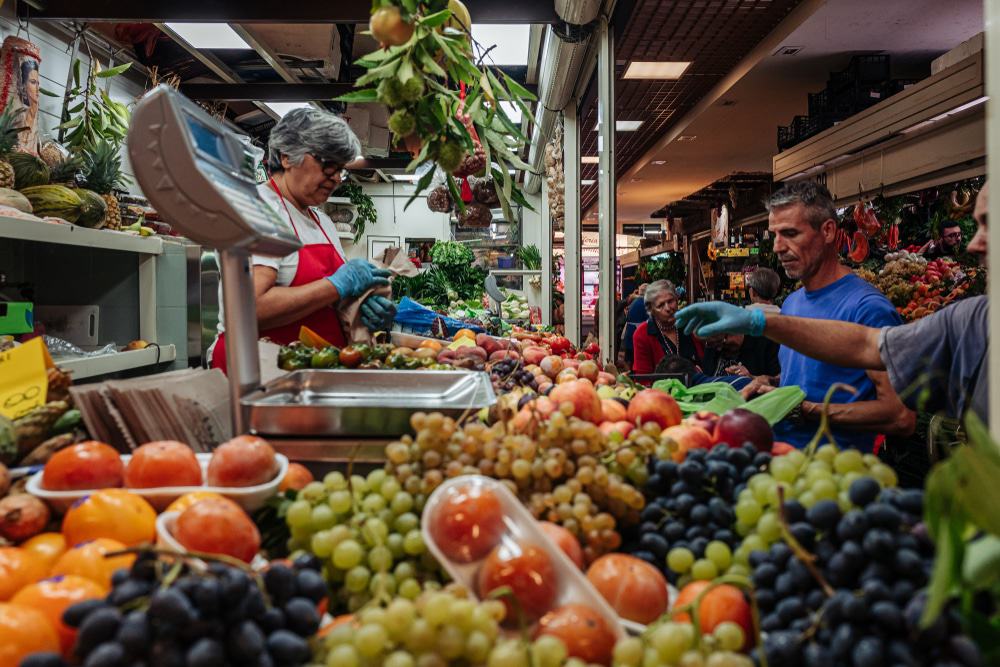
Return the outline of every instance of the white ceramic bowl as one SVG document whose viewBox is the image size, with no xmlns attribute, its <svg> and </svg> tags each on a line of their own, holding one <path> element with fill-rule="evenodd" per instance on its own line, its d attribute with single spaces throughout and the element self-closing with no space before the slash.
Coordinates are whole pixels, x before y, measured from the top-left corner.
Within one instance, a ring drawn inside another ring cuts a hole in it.
<svg viewBox="0 0 1000 667">
<path fill-rule="evenodd" d="M 162 512 L 170 503 L 186 493 L 197 491 L 211 491 L 231 499 L 249 512 L 253 511 L 263 506 L 267 500 L 278 492 L 278 488 L 287 471 L 289 463 L 287 457 L 281 454 L 275 454 L 279 465 L 278 472 L 272 480 L 263 484 L 246 487 L 215 487 L 210 485 L 149 488 L 131 488 L 127 490 L 146 499 L 158 512 Z M 39 471 L 30 477 L 26 484 L 26 491 L 45 501 L 58 514 L 64 513 L 73 503 L 97 490 L 58 491 L 43 489 L 42 484 L 43 471 Z M 211 457 L 211 453 L 196 453 L 202 472 L 203 479 L 207 478 L 207 468 Z M 122 463 L 127 465 L 132 455 L 121 455 Z"/>
</svg>

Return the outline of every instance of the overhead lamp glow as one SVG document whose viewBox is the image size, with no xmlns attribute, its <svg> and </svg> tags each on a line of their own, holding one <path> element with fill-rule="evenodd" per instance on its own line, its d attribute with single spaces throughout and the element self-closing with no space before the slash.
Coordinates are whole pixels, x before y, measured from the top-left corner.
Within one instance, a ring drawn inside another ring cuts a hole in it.
<svg viewBox="0 0 1000 667">
<path fill-rule="evenodd" d="M 485 49 L 491 49 L 486 59 L 499 66 L 510 65 L 526 66 L 528 57 L 531 25 L 525 24 L 515 24 L 511 25 L 495 24 L 472 24 L 472 38 Z"/>
<path fill-rule="evenodd" d="M 179 22 L 164 24 L 171 30 L 193 47 L 200 49 L 249 49 L 253 48 L 227 23 L 183 23 Z"/>
<path fill-rule="evenodd" d="M 616 131 L 621 132 L 629 132 L 636 131 L 643 125 L 644 121 L 638 120 L 618 120 L 616 123 Z M 594 126 L 594 131 L 599 131 L 600 123 L 599 123 Z"/>
<path fill-rule="evenodd" d="M 588 186 L 592 185 L 596 183 L 596 180 L 592 179 L 584 179 L 586 180 L 581 180 L 581 185 L 584 186 Z"/>
<path fill-rule="evenodd" d="M 389 176 L 391 180 L 398 182 L 415 182 L 419 180 L 420 176 L 417 174 L 390 174 Z"/>
<path fill-rule="evenodd" d="M 634 61 L 629 64 L 622 79 L 651 80 L 674 80 L 679 79 L 691 64 L 691 62 L 673 61 L 656 62 L 652 61 Z"/>
<path fill-rule="evenodd" d="M 302 108 L 308 108 L 312 106 L 308 103 L 302 102 L 265 102 L 265 105 L 277 114 L 278 116 L 283 118 L 286 114 L 295 109 Z"/>
<path fill-rule="evenodd" d="M 666 160 L 654 160 L 650 163 L 657 166 L 660 166 L 666 164 Z"/>
<path fill-rule="evenodd" d="M 599 156 L 585 156 L 581 158 L 581 164 L 599 164 Z"/>
</svg>

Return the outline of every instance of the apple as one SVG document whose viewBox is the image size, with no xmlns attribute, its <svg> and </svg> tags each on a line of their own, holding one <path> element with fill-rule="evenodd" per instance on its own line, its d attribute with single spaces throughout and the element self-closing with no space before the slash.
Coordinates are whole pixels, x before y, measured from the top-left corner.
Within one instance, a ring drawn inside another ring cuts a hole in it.
<svg viewBox="0 0 1000 667">
<path fill-rule="evenodd" d="M 555 383 L 557 385 L 576 381 L 578 377 L 573 369 L 565 369 L 556 376 Z"/>
<path fill-rule="evenodd" d="M 539 380 L 537 384 L 537 389 L 538 393 L 542 395 L 546 395 L 550 389 L 554 386 L 552 382 L 547 378 L 543 380 Z"/>
<path fill-rule="evenodd" d="M 572 415 L 580 419 L 594 423 L 600 423 L 602 416 L 601 401 L 594 388 L 589 383 L 577 381 L 568 381 L 556 385 L 548 397 L 557 405 L 568 402 L 574 406 Z"/>
<path fill-rule="evenodd" d="M 733 408 L 720 417 L 713 433 L 713 444 L 725 443 L 734 448 L 742 446 L 746 442 L 750 442 L 757 451 L 770 452 L 774 443 L 774 436 L 770 425 L 766 419 L 751 411 L 741 408 Z"/>
<path fill-rule="evenodd" d="M 615 398 L 617 395 L 613 387 L 606 385 L 598 384 L 597 388 L 597 392 L 599 396 L 602 400 Z"/>
<path fill-rule="evenodd" d="M 615 376 L 610 373 L 602 371 L 598 373 L 597 384 L 602 385 L 613 385 L 617 382 Z"/>
<path fill-rule="evenodd" d="M 681 423 L 682 416 L 679 406 L 673 397 L 666 393 L 655 389 L 646 389 L 637 393 L 630 401 L 627 413 L 628 420 L 635 425 L 650 422 L 654 422 L 664 429 Z"/>
<path fill-rule="evenodd" d="M 604 421 L 599 427 L 602 433 L 607 437 L 613 432 L 617 432 L 621 434 L 626 439 L 635 426 L 627 421 L 616 421 L 618 422 Z"/>
<path fill-rule="evenodd" d="M 523 349 L 522 355 L 526 363 L 530 365 L 540 365 L 543 359 L 548 356 L 548 352 L 544 348 L 537 346 L 528 346 Z"/>
<path fill-rule="evenodd" d="M 563 369 L 564 367 L 562 358 L 556 355 L 549 355 L 540 360 L 539 364 L 543 372 L 550 378 L 554 380 Z"/>
<path fill-rule="evenodd" d="M 581 362 L 575 359 L 568 358 L 563 360 L 563 364 L 565 368 L 578 369 Z"/>
<path fill-rule="evenodd" d="M 587 360 L 580 363 L 578 367 L 578 373 L 581 378 L 585 378 L 596 383 L 600 372 L 596 363 L 591 360 Z"/>
<path fill-rule="evenodd" d="M 518 360 L 520 356 L 517 352 L 510 350 L 497 350 L 491 353 L 488 360 L 492 362 L 500 361 L 506 359 Z"/>
<path fill-rule="evenodd" d="M 484 333 L 480 333 L 476 335 L 475 340 L 476 345 L 486 351 L 488 355 L 492 355 L 495 352 L 501 350 L 500 344 L 492 337 Z"/>
<path fill-rule="evenodd" d="M 719 419 L 719 415 L 710 411 L 700 410 L 689 416 L 683 422 L 688 425 L 700 427 L 710 433 L 714 433 L 716 425 Z"/>
<path fill-rule="evenodd" d="M 616 422 L 621 421 L 625 421 L 627 416 L 627 408 L 617 401 L 612 399 L 602 399 L 601 402 L 603 418 L 607 421 Z"/>
<path fill-rule="evenodd" d="M 534 364 L 529 364 L 523 369 L 531 373 L 536 377 L 543 374 L 542 370 L 538 365 Z"/>
<path fill-rule="evenodd" d="M 683 462 L 689 449 L 709 449 L 714 444 L 712 434 L 700 427 L 682 424 L 664 429 L 661 433 L 661 440 L 666 439 L 672 440 L 677 446 L 677 450 L 672 452 L 671 457 L 675 462 Z"/>
</svg>

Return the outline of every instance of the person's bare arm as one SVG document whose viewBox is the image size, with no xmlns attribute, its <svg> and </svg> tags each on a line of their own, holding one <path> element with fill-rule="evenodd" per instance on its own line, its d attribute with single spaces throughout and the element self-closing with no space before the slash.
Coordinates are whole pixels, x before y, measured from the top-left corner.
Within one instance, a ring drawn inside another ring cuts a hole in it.
<svg viewBox="0 0 1000 667">
<path fill-rule="evenodd" d="M 263 330 L 295 322 L 323 307 L 339 302 L 338 291 L 328 279 L 320 279 L 302 286 L 288 287 L 276 286 L 277 271 L 271 267 L 256 265 L 253 269 L 253 274 L 257 313 L 258 327 Z"/>
<path fill-rule="evenodd" d="M 764 335 L 774 341 L 813 359 L 845 367 L 882 371 L 886 369 L 879 353 L 879 329 L 848 322 L 767 314 Z"/>
<path fill-rule="evenodd" d="M 912 435 L 916 424 L 916 414 L 904 406 L 889 382 L 887 373 L 879 371 L 868 371 L 867 375 L 875 385 L 877 396 L 875 400 L 846 403 L 831 403 L 829 411 L 831 425 L 857 430 L 902 436 Z M 822 410 L 822 403 L 802 402 L 802 413 L 804 417 L 818 421 Z"/>
</svg>

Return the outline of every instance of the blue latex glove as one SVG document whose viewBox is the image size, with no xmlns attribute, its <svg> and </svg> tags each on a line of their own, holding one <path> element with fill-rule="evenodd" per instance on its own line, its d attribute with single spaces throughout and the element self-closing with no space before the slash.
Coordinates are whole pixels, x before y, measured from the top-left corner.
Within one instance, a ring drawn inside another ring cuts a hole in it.
<svg viewBox="0 0 1000 667">
<path fill-rule="evenodd" d="M 375 268 L 368 261 L 361 259 L 353 259 L 344 264 L 332 275 L 327 278 L 337 290 L 341 300 L 357 297 L 372 287 L 390 284 L 387 278 L 391 275 L 388 270 Z"/>
<path fill-rule="evenodd" d="M 675 317 L 677 330 L 689 335 L 694 334 L 702 338 L 706 338 L 724 333 L 745 334 L 756 336 L 763 335 L 766 320 L 764 312 L 759 309 L 746 309 L 723 302 L 707 302 L 690 305 L 677 312 Z"/>
<path fill-rule="evenodd" d="M 378 295 L 372 294 L 362 303 L 361 310 L 361 321 L 369 331 L 373 332 L 389 330 L 396 313 L 396 305 L 391 299 Z"/>
</svg>

